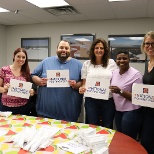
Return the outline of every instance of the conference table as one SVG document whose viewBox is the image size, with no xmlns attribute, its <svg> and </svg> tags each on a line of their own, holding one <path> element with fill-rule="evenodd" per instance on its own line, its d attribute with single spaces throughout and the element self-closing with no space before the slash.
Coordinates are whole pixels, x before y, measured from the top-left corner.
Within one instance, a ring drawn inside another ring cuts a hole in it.
<svg viewBox="0 0 154 154">
<path fill-rule="evenodd" d="M 4 117 L 0 116 L 0 131 L 5 129 L 7 133 L 3 135 L 0 135 L 0 154 L 31 154 L 30 152 L 26 151 L 21 148 L 15 147 L 14 148 L 13 143 L 7 142 L 10 137 L 22 131 L 26 127 L 30 127 L 34 126 L 38 129 L 44 126 L 51 126 L 55 127 L 60 128 L 60 131 L 55 134 L 54 138 L 54 142 L 46 148 L 45 149 L 41 149 L 35 152 L 35 154 L 46 154 L 50 153 L 57 154 L 70 154 L 70 152 L 65 151 L 56 146 L 59 143 L 64 142 L 68 140 L 68 135 L 72 132 L 79 130 L 85 129 L 92 128 L 96 129 L 96 133 L 99 134 L 106 134 L 108 137 L 107 143 L 107 147 L 109 147 L 109 154 L 147 154 L 147 153 L 143 147 L 138 142 L 131 138 L 123 134 L 110 129 L 99 126 L 81 123 L 71 122 L 60 120 L 51 119 L 47 118 L 37 117 L 22 115 L 12 115 L 8 117 Z M 93 152 L 89 153 L 90 154 Z"/>
<path fill-rule="evenodd" d="M 148 154 L 141 144 L 135 140 L 128 136 L 119 132 L 115 132 L 114 136 L 109 146 L 109 154 Z"/>
</svg>

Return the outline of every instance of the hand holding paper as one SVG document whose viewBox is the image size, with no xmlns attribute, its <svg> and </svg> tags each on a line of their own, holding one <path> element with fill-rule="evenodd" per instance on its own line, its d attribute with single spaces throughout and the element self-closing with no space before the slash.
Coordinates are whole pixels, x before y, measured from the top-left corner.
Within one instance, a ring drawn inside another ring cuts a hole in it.
<svg viewBox="0 0 154 154">
<path fill-rule="evenodd" d="M 18 80 L 14 79 L 11 79 L 10 81 L 10 85 L 7 95 L 8 95 L 24 98 L 29 99 L 31 87 L 32 87 L 32 83 Z"/>
</svg>

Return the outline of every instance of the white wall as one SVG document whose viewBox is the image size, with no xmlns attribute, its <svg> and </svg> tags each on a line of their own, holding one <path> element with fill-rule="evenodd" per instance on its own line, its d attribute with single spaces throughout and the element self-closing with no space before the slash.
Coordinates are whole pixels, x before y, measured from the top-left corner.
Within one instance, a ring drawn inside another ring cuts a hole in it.
<svg viewBox="0 0 154 154">
<path fill-rule="evenodd" d="M 133 34 L 143 34 L 147 32 L 147 31 L 154 30 L 154 19 L 152 18 L 149 18 L 145 19 L 137 19 L 109 20 L 103 20 L 89 21 L 69 22 L 52 23 L 42 24 L 27 25 L 13 26 L 7 26 L 7 58 L 6 56 L 7 61 L 6 63 L 7 65 L 12 63 L 12 56 L 13 52 L 16 48 L 21 46 L 21 38 L 38 37 L 51 37 L 51 55 L 55 55 L 56 53 L 56 48 L 57 44 L 60 40 L 60 35 L 62 34 L 83 33 L 96 33 L 96 37 L 99 38 L 103 38 L 107 40 L 108 36 L 108 35 L 112 35 Z M 131 63 L 131 67 L 132 66 L 138 69 L 143 73 L 144 69 L 144 63 Z M 32 72 L 35 67 L 36 67 L 38 63 L 36 62 L 29 62 L 30 66 Z M 1 26 L 0 29 L 1 31 Z"/>
<path fill-rule="evenodd" d="M 7 53 L 7 47 L 6 49 L 7 43 L 6 26 L 0 25 L 0 68 L 5 65 L 6 65 L 7 55 L 6 57 Z"/>
</svg>

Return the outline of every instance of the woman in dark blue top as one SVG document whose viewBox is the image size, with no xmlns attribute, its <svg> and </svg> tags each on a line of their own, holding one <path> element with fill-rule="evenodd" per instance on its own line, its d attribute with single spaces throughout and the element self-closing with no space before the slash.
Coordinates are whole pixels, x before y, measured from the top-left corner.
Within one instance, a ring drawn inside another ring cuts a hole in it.
<svg viewBox="0 0 154 154">
<path fill-rule="evenodd" d="M 150 60 L 146 62 L 144 75 L 143 78 L 143 83 L 145 84 L 154 85 L 154 31 L 149 31 L 145 36 L 143 42 L 141 46 L 141 48 L 147 55 L 149 59 Z M 154 154 L 154 108 L 146 107 L 145 110 L 145 116 L 143 124 L 142 132 L 141 133 L 141 143 L 144 147 L 147 150 L 148 154 Z"/>
</svg>

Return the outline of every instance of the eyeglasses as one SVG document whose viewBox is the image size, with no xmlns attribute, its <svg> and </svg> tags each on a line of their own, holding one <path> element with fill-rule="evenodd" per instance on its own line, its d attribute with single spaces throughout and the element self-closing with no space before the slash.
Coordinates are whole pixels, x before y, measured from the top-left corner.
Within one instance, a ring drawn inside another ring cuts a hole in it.
<svg viewBox="0 0 154 154">
<path fill-rule="evenodd" d="M 145 48 L 146 47 L 150 47 L 148 46 L 152 45 L 150 46 L 154 48 L 154 42 L 150 43 L 151 42 L 148 42 L 144 43 Z"/>
</svg>

